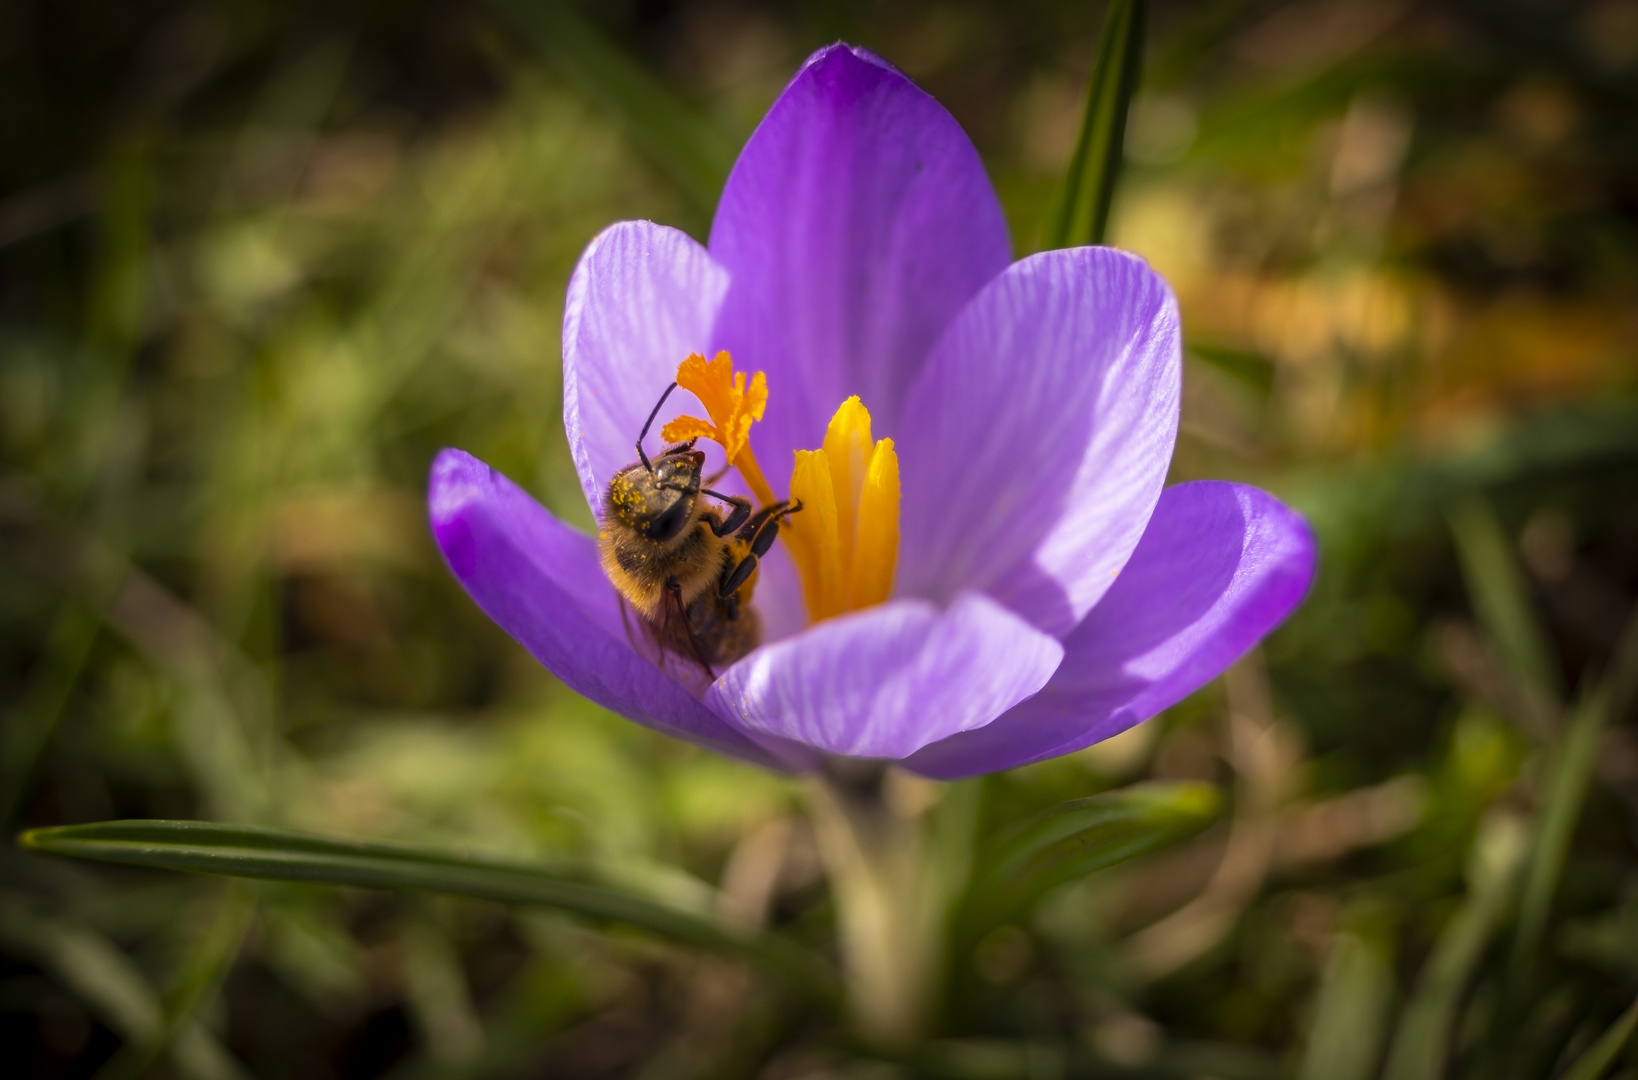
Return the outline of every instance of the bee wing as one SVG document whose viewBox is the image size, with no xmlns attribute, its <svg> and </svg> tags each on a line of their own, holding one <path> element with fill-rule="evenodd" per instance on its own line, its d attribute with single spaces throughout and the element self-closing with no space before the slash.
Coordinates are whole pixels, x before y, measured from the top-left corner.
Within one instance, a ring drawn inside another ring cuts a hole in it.
<svg viewBox="0 0 1638 1080">
<path fill-rule="evenodd" d="M 658 628 L 661 645 L 669 645 L 676 653 L 694 658 L 704 671 L 709 681 L 715 681 L 715 673 L 705 657 L 703 646 L 694 632 L 678 590 L 667 589 L 662 606 L 661 624 Z"/>
<path fill-rule="evenodd" d="M 623 595 L 617 594 L 622 622 L 628 644 L 639 654 L 658 664 L 662 663 L 664 652 L 659 647 L 651 626 L 640 613 L 635 616 L 639 629 L 638 633 L 633 631 L 631 607 Z"/>
</svg>

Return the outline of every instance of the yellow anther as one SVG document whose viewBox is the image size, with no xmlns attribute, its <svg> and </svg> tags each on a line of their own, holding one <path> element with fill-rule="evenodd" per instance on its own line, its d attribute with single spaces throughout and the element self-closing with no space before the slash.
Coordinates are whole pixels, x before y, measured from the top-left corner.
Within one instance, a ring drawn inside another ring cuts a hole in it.
<svg viewBox="0 0 1638 1080">
<path fill-rule="evenodd" d="M 662 428 L 662 437 L 668 444 L 706 437 L 722 446 L 729 464 L 738 469 L 758 498 L 766 505 L 776 500 L 762 475 L 748 441 L 752 424 L 763 417 L 767 398 L 765 375 L 758 371 L 748 382 L 744 373 L 735 374 L 729 352 L 721 351 L 708 363 L 701 354 L 690 355 L 679 366 L 676 377 L 677 386 L 694 394 L 706 408 L 709 421 L 689 416 L 676 417 Z"/>
<path fill-rule="evenodd" d="M 821 449 L 796 452 L 791 484 L 791 501 L 802 505 L 781 531 L 801 575 L 810 618 L 815 621 L 884 602 L 891 591 L 897 558 L 900 490 L 897 459 L 892 439 L 872 440 L 870 413 L 856 396 L 845 400 L 831 419 Z M 777 502 L 758 465 L 748 439 L 751 425 L 763 416 L 768 395 L 764 374 L 735 373 L 728 352 L 719 352 L 711 362 L 695 353 L 677 368 L 677 386 L 694 394 L 704 406 L 709 419 L 681 415 L 664 425 L 661 435 L 668 444 L 704 437 L 717 442 L 763 506 Z"/>
<path fill-rule="evenodd" d="M 801 574 L 810 618 L 816 621 L 883 602 L 890 593 L 896 564 L 900 491 L 896 453 L 891 438 L 872 442 L 869 413 L 856 396 L 841 404 L 828 426 L 822 450 L 797 452 L 791 483 L 791 499 L 802 503 L 802 511 L 791 518 L 789 528 L 782 532 Z"/>
</svg>

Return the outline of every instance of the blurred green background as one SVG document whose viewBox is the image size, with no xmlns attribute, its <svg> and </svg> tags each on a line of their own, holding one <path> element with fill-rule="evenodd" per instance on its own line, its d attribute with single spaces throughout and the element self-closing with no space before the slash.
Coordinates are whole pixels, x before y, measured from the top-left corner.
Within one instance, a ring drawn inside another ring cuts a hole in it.
<svg viewBox="0 0 1638 1080">
<path fill-rule="evenodd" d="M 1300 614 L 1225 678 L 1111 744 L 965 786 L 988 836 L 1052 804 L 1147 777 L 1214 780 L 1228 796 L 1224 820 L 1180 847 L 1071 884 L 953 958 L 939 1040 L 894 1062 L 869 1054 L 729 961 L 547 913 L 455 900 L 130 871 L 0 850 L 0 1050 L 9 1075 L 235 1077 L 1277 1077 L 1556 1076 L 1590 1048 L 1638 994 L 1638 741 L 1618 647 L 1638 597 L 1638 4 L 1630 0 L 1156 0 L 1109 236 L 1167 274 L 1182 303 L 1189 355 L 1174 479 L 1229 477 L 1268 486 L 1307 513 L 1321 536 L 1322 576 Z M 947 105 L 976 141 L 1011 219 L 1018 254 L 1032 250 L 1071 153 L 1102 16 L 1101 4 L 653 0 L 610 4 L 8 0 L 0 9 L 0 802 L 7 830 L 124 817 L 210 818 L 614 867 L 650 889 L 823 944 L 832 914 L 796 785 L 646 732 L 570 694 L 479 613 L 441 566 L 423 523 L 423 481 L 436 450 L 454 445 L 484 457 L 569 520 L 590 526 L 561 430 L 558 343 L 566 278 L 586 241 L 611 221 L 646 217 L 705 235 L 717 191 L 738 147 L 807 52 L 838 37 L 879 51 Z M 1451 1056 L 1417 1072 L 1431 1030 Z"/>
</svg>

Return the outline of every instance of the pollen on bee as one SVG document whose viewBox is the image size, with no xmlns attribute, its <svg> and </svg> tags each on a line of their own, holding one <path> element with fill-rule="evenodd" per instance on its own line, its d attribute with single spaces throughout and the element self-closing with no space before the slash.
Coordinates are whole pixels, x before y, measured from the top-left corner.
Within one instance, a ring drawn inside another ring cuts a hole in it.
<svg viewBox="0 0 1638 1080">
<path fill-rule="evenodd" d="M 870 414 L 856 395 L 843 402 L 831 420 L 821 449 L 797 452 L 791 483 L 791 499 L 802 503 L 802 512 L 792 517 L 787 535 L 789 548 L 801 574 L 810 619 L 816 621 L 883 602 L 891 592 L 898 550 L 900 489 L 897 456 L 892 439 L 872 440 Z"/>
</svg>

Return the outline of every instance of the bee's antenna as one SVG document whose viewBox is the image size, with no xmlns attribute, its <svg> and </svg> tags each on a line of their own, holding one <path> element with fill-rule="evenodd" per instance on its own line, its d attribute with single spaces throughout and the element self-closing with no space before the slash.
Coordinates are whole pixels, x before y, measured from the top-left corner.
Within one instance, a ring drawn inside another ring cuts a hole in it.
<svg viewBox="0 0 1638 1080">
<path fill-rule="evenodd" d="M 636 444 L 637 454 L 646 471 L 653 472 L 652 465 L 643 448 L 643 442 L 660 410 L 672 391 L 676 389 L 678 384 L 674 380 L 668 386 L 661 396 L 648 417 L 643 427 Z"/>
</svg>

